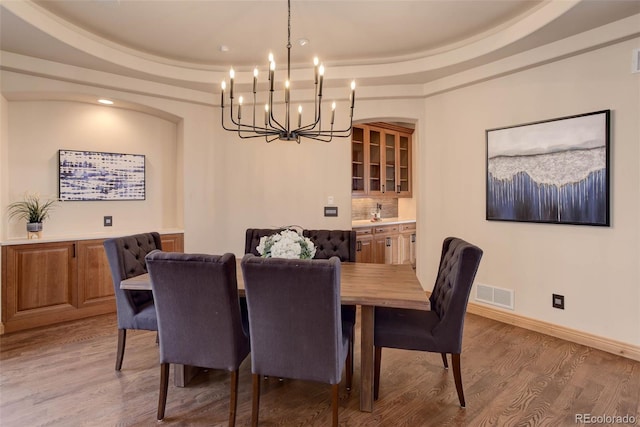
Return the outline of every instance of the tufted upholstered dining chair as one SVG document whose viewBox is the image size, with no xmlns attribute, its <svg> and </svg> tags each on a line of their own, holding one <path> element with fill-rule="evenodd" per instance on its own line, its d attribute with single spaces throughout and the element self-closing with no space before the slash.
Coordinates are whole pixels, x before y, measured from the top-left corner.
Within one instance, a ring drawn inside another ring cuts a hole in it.
<svg viewBox="0 0 640 427">
<path fill-rule="evenodd" d="M 356 262 L 356 234 L 355 230 L 305 230 L 303 232 L 303 236 L 307 237 L 313 242 L 316 247 L 315 259 L 328 259 L 333 256 L 337 256 L 341 262 Z M 347 327 L 350 333 L 350 341 L 349 362 L 351 371 L 353 371 L 353 362 L 355 331 L 356 315 L 356 305 L 342 305 L 342 321 Z"/>
<path fill-rule="evenodd" d="M 223 369 L 231 372 L 229 417 L 229 426 L 235 425 L 237 402 L 238 368 L 250 351 L 249 338 L 243 328 L 239 303 L 235 254 L 228 253 L 221 255 L 188 254 L 169 252 L 154 251 L 146 256 L 157 311 L 160 351 L 161 375 L 157 420 L 163 420 L 167 397 L 170 364 L 181 364 L 213 369 Z"/>
<path fill-rule="evenodd" d="M 329 383 L 332 387 L 332 420 L 335 427 L 338 422 L 338 391 L 349 348 L 349 334 L 341 322 L 340 297 L 340 261 L 336 256 L 326 260 L 301 260 L 257 257 L 246 253 L 241 262 L 248 305 L 251 336 L 251 355 L 253 382 L 252 426 L 258 426 L 260 391 L 260 379 L 262 375 Z M 352 375 L 347 363 L 346 383 L 350 387 Z"/>
<path fill-rule="evenodd" d="M 480 248 L 458 238 L 449 237 L 444 239 L 438 273 L 430 299 L 431 311 L 426 311 L 394 308 L 376 307 L 374 321 L 375 368 L 374 373 L 374 400 L 379 396 L 381 354 L 382 347 L 424 351 L 441 353 L 444 367 L 448 369 L 447 354 L 451 354 L 455 384 L 461 407 L 465 407 L 465 402 L 462 384 L 460 364 L 464 319 L 469 295 L 483 252 Z"/>
<path fill-rule="evenodd" d="M 160 235 L 156 232 L 139 234 L 107 239 L 103 243 L 109 264 L 116 298 L 118 329 L 118 343 L 115 370 L 121 370 L 126 341 L 126 329 L 133 329 L 157 331 L 157 323 L 156 314 L 152 292 L 147 290 L 120 290 L 121 281 L 147 273 L 145 257 L 150 251 L 162 249 Z"/>
</svg>

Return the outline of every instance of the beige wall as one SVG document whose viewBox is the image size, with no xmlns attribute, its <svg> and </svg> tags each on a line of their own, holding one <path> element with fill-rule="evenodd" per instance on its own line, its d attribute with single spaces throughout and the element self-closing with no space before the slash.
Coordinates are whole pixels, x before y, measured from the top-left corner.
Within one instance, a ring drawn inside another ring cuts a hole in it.
<svg viewBox="0 0 640 427">
<path fill-rule="evenodd" d="M 20 200 L 25 192 L 38 193 L 44 197 L 57 198 L 58 149 L 63 149 L 142 154 L 146 156 L 146 201 L 62 201 L 44 224 L 44 237 L 82 235 L 105 231 L 120 233 L 139 230 L 162 229 L 179 227 L 176 199 L 177 190 L 176 185 L 177 155 L 176 124 L 145 113 L 78 102 L 56 101 L 10 101 L 8 120 L 8 158 L 10 163 L 7 180 L 9 202 Z M 8 222 L 6 238 L 24 238 L 26 234 L 24 221 L 15 219 Z M 103 228 L 103 218 L 106 214 L 113 216 L 113 228 Z"/>
<path fill-rule="evenodd" d="M 515 290 L 515 313 L 633 344 L 640 345 L 640 131 L 640 74 L 631 74 L 629 61 L 632 49 L 640 45 L 639 38 L 504 77 L 427 98 L 425 102 L 425 119 L 422 125 L 426 150 L 419 161 L 420 182 L 425 188 L 419 207 L 420 256 L 432 260 L 437 258 L 440 250 L 439 242 L 447 235 L 457 235 L 478 244 L 485 252 L 476 282 Z M 485 220 L 485 129 L 507 126 L 595 111 L 611 108 L 611 227 L 495 222 Z M 420 273 L 421 282 L 429 287 L 437 265 L 427 261 L 428 268 Z M 552 293 L 565 294 L 565 311 L 551 308 Z"/>
</svg>

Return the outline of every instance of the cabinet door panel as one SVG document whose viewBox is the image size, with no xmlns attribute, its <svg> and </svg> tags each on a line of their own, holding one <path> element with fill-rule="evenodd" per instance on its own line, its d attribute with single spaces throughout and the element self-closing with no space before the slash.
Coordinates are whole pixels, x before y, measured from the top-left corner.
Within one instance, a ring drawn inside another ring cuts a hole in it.
<svg viewBox="0 0 640 427">
<path fill-rule="evenodd" d="M 383 191 L 391 194 L 396 192 L 396 154 L 397 148 L 396 135 L 395 133 L 385 132 L 385 173 L 384 175 L 385 183 Z"/>
<path fill-rule="evenodd" d="M 78 262 L 79 266 L 78 291 L 79 307 L 98 304 L 111 304 L 115 310 L 115 299 L 112 279 L 108 262 L 103 244 L 103 240 L 78 241 Z"/>
<path fill-rule="evenodd" d="M 4 270 L 3 285 L 6 289 L 2 296 L 6 297 L 5 306 L 2 314 L 5 321 L 15 317 L 26 315 L 36 314 L 40 311 L 54 312 L 58 310 L 66 310 L 73 309 L 77 302 L 76 281 L 75 246 L 73 242 L 23 245 L 10 246 L 3 250 L 3 262 L 6 263 Z"/>
<path fill-rule="evenodd" d="M 382 182 L 384 161 L 383 157 L 384 153 L 381 148 L 382 141 L 381 140 L 381 132 L 373 130 L 369 130 L 369 165 L 368 176 L 369 182 L 368 189 L 368 193 L 371 194 L 381 193 L 384 183 Z"/>
<path fill-rule="evenodd" d="M 407 197 L 411 196 L 411 136 L 400 134 L 399 138 L 398 155 L 398 178 L 397 191 L 400 197 Z"/>
<path fill-rule="evenodd" d="M 353 127 L 352 146 L 352 193 L 355 195 L 365 195 L 365 166 L 366 162 L 365 157 L 365 149 L 364 128 L 355 126 Z"/>
<path fill-rule="evenodd" d="M 373 235 L 358 235 L 356 243 L 356 262 L 360 262 L 369 263 L 373 262 Z"/>
<path fill-rule="evenodd" d="M 166 234 L 161 236 L 161 240 L 162 250 L 166 252 L 184 252 L 184 239 L 183 234 Z"/>
</svg>

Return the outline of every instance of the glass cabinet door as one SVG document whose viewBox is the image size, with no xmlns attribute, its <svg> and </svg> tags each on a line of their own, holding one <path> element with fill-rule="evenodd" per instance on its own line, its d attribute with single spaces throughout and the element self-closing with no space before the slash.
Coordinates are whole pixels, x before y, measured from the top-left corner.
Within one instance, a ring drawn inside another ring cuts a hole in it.
<svg viewBox="0 0 640 427">
<path fill-rule="evenodd" d="M 371 130 L 369 132 L 369 192 L 380 192 L 381 190 L 381 131 Z"/>
<path fill-rule="evenodd" d="M 384 194 L 387 192 L 392 193 L 396 191 L 396 135 L 392 133 L 385 133 L 385 183 L 382 190 Z"/>
<path fill-rule="evenodd" d="M 410 181 L 410 142 L 411 140 L 409 135 L 400 134 L 399 139 L 399 160 L 398 164 L 399 170 L 399 176 L 398 193 L 411 193 Z"/>
<path fill-rule="evenodd" d="M 354 126 L 352 138 L 352 193 L 356 194 L 359 193 L 365 194 L 365 168 L 364 129 Z"/>
</svg>

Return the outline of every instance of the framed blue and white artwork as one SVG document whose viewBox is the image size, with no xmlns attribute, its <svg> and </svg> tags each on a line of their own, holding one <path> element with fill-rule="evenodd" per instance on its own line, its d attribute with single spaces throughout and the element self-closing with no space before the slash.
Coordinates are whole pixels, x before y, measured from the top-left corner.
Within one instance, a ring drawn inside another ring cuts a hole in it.
<svg viewBox="0 0 640 427">
<path fill-rule="evenodd" d="M 486 130 L 486 220 L 492 220 L 606 226 L 610 226 L 609 205 L 609 177 L 610 109 L 595 112 L 502 128 Z"/>
<path fill-rule="evenodd" d="M 63 201 L 129 200 L 145 200 L 145 155 L 68 150 L 59 150 L 59 198 Z"/>
</svg>

